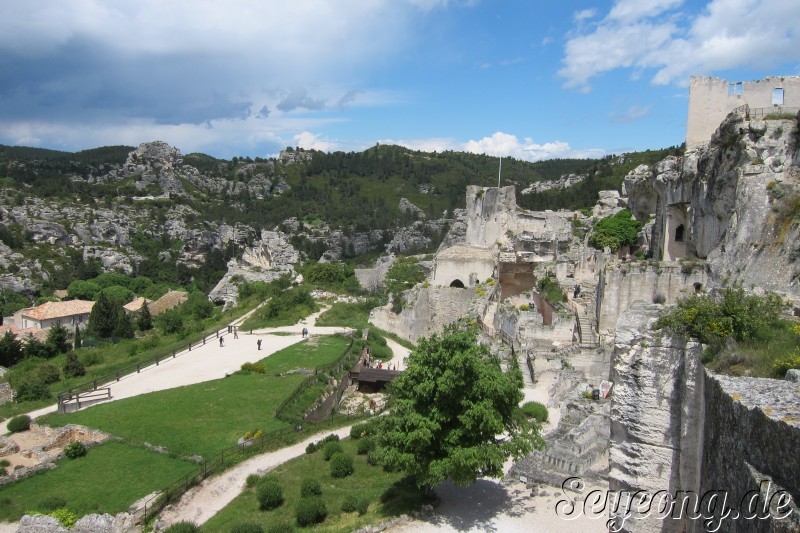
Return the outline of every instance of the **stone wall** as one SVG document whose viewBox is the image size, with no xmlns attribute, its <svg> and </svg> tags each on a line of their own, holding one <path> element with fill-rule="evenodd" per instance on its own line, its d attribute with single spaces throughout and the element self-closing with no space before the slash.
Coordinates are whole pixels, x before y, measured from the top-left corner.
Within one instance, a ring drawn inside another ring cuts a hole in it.
<svg viewBox="0 0 800 533">
<path fill-rule="evenodd" d="M 800 514 L 796 504 L 800 499 L 800 390 L 795 383 L 775 379 L 717 376 L 704 369 L 700 363 L 700 345 L 654 334 L 650 329 L 659 312 L 658 306 L 641 304 L 633 307 L 619 319 L 612 365 L 611 445 L 609 455 L 609 486 L 612 491 L 646 491 L 652 495 L 659 491 L 693 491 L 701 503 L 715 490 L 728 499 L 724 505 L 740 512 L 742 499 L 750 491 L 763 492 L 768 500 L 776 490 L 785 490 L 792 499 L 790 516 L 778 520 L 773 498 L 772 516 L 761 520 L 723 520 L 719 532 L 800 531 Z M 662 519 L 654 513 L 625 520 L 622 530 L 632 532 L 699 532 L 705 530 L 704 522 L 683 517 Z M 701 508 L 702 517 L 711 518 L 715 513 Z M 724 503 L 717 501 L 716 513 L 722 513 Z M 770 484 L 769 492 L 760 484 L 765 481 Z M 616 513 L 617 524 L 622 524 L 621 513 Z"/>
<path fill-rule="evenodd" d="M 402 296 L 406 299 L 406 305 L 400 314 L 395 314 L 389 306 L 373 309 L 370 315 L 369 322 L 381 329 L 391 332 L 411 342 L 417 342 L 418 339 L 441 331 L 445 325 L 457 321 L 467 313 L 476 294 L 475 290 L 445 287 L 429 287 L 414 289 L 404 292 Z"/>
<path fill-rule="evenodd" d="M 395 259 L 394 255 L 380 257 L 372 268 L 357 268 L 353 271 L 361 287 L 370 292 L 374 292 L 383 287 L 384 281 L 387 273 Z"/>
<path fill-rule="evenodd" d="M 642 262 L 614 263 L 608 264 L 601 272 L 597 295 L 597 309 L 598 331 L 601 335 L 610 336 L 614 335 L 618 318 L 635 302 L 653 303 L 657 294 L 663 296 L 665 304 L 675 304 L 680 297 L 691 295 L 698 288 L 706 288 L 708 279 L 702 264 L 692 267 L 690 273 L 685 273 L 681 270 L 690 270 L 690 264 L 683 265 L 679 263 L 652 263 Z"/>
<path fill-rule="evenodd" d="M 784 107 L 800 108 L 800 76 L 775 76 L 756 81 L 740 82 L 741 88 L 738 94 L 729 94 L 731 82 L 720 78 L 692 76 L 690 82 L 686 143 L 687 149 L 693 149 L 709 141 L 712 135 L 723 120 L 732 110 L 746 104 L 753 108 L 773 108 L 772 98 L 773 88 L 784 88 Z"/>
</svg>

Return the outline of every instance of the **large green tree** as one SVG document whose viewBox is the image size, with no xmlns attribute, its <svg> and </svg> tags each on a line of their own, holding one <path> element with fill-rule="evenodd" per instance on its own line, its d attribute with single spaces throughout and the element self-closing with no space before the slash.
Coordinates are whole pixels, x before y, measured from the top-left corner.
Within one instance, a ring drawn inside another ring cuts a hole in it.
<svg viewBox="0 0 800 533">
<path fill-rule="evenodd" d="M 7 331 L 0 339 L 0 366 L 10 367 L 18 362 L 22 359 L 23 354 L 21 341 L 14 334 L 9 331 Z"/>
<path fill-rule="evenodd" d="M 413 476 L 420 487 L 432 488 L 448 479 L 459 485 L 469 485 L 479 477 L 502 477 L 503 464 L 509 456 L 518 458 L 544 445 L 536 426 L 528 423 L 518 406 L 522 399 L 523 376 L 516 366 L 504 373 L 485 346 L 476 343 L 477 331 L 452 324 L 442 334 L 422 339 L 409 357 L 407 370 L 393 382 L 393 400 L 391 412 L 380 420 L 378 457 L 385 466 L 403 471 Z"/>
<path fill-rule="evenodd" d="M 101 338 L 111 337 L 117 324 L 117 307 L 109 300 L 104 291 L 100 291 L 90 314 L 88 322 L 87 331 L 90 335 Z"/>
</svg>

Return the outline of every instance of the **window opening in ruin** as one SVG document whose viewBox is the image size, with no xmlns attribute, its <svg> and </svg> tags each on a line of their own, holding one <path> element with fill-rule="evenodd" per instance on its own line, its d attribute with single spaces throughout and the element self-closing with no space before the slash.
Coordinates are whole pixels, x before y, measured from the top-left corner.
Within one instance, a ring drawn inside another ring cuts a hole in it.
<svg viewBox="0 0 800 533">
<path fill-rule="evenodd" d="M 743 86 L 742 82 L 738 82 L 740 83 L 730 83 L 729 85 L 728 92 L 728 96 L 738 96 L 742 95 L 743 90 Z"/>
<path fill-rule="evenodd" d="M 450 285 L 450 287 L 461 288 L 465 288 L 465 287 L 464 283 L 460 280 L 459 279 L 455 279 Z"/>
<path fill-rule="evenodd" d="M 774 88 L 772 96 L 772 104 L 778 106 L 783 105 L 784 101 L 784 88 Z"/>
<path fill-rule="evenodd" d="M 703 289 L 703 284 L 698 282 L 697 282 L 693 284 L 693 287 L 696 293 L 700 293 Z"/>
<path fill-rule="evenodd" d="M 677 225 L 675 232 L 675 242 L 683 242 L 684 240 L 684 225 L 682 224 L 678 226 Z"/>
</svg>

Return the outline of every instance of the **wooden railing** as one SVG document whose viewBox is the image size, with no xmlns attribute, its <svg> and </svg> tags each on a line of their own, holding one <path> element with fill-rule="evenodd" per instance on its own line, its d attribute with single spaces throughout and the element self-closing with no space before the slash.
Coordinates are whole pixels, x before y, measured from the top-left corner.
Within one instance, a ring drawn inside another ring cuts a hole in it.
<svg viewBox="0 0 800 533">
<path fill-rule="evenodd" d="M 132 364 L 70 388 L 57 394 L 58 402 L 58 411 L 62 413 L 66 412 L 68 405 L 76 405 L 76 410 L 80 409 L 81 399 L 90 396 L 101 387 L 109 389 L 108 395 L 110 399 L 110 383 L 119 381 L 125 376 L 141 372 L 141 370 L 154 364 L 157 366 L 165 360 L 172 359 L 189 352 L 194 348 L 205 345 L 208 339 L 223 337 L 230 330 L 226 327 L 208 335 L 197 341 L 189 342 L 185 345 L 180 345 L 173 349 L 171 353 L 157 355 L 152 358 Z M 75 403 L 71 403 L 74 399 Z"/>
</svg>

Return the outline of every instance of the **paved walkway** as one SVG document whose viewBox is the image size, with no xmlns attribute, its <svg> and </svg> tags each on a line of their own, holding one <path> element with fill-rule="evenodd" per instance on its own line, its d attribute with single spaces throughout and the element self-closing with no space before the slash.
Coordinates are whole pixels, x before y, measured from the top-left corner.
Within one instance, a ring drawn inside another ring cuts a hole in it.
<svg viewBox="0 0 800 533">
<path fill-rule="evenodd" d="M 209 339 L 206 344 L 193 347 L 191 351 L 183 352 L 174 358 L 165 359 L 158 366 L 154 364 L 142 369 L 140 373 L 129 374 L 121 378 L 119 382 L 112 382 L 105 385 L 111 387 L 111 399 L 93 404 L 103 403 L 158 391 L 189 385 L 221 378 L 240 369 L 243 363 L 257 361 L 302 340 L 301 332 L 303 328 L 307 328 L 310 335 L 327 335 L 351 331 L 347 328 L 335 327 L 318 327 L 313 324 L 325 308 L 294 325 L 254 330 L 252 334 L 239 330 L 237 339 L 233 334 L 224 334 L 224 346 L 220 347 L 217 338 Z M 57 404 L 27 413 L 32 419 L 57 410 Z M 7 433 L 7 421 L 0 423 L 0 435 Z M 237 326 L 247 318 L 249 313 L 231 323 Z M 258 350 L 256 341 L 262 339 L 262 349 Z M 273 335 L 274 332 L 292 333 L 290 335 Z"/>
</svg>

